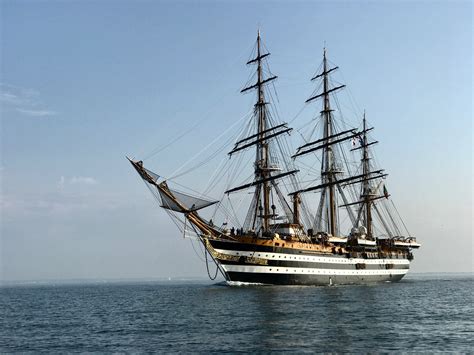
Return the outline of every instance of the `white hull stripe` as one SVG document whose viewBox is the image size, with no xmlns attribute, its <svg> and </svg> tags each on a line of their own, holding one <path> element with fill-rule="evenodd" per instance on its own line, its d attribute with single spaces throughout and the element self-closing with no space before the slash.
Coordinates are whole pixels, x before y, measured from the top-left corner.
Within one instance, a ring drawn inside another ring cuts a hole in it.
<svg viewBox="0 0 474 355">
<path fill-rule="evenodd" d="M 334 269 L 299 268 L 291 267 L 279 267 L 257 266 L 231 265 L 222 265 L 223 269 L 227 272 L 261 273 L 276 274 L 298 274 L 311 275 L 309 274 L 318 275 L 345 275 L 366 276 L 375 275 L 373 276 L 382 275 L 403 275 L 407 273 L 408 269 L 377 270 L 356 270 Z"/>
<path fill-rule="evenodd" d="M 351 258 L 324 256 L 313 256 L 265 252 L 254 252 L 234 250 L 215 249 L 218 253 L 235 256 L 242 256 L 266 259 L 271 260 L 293 261 L 306 262 L 317 262 L 324 263 L 345 264 L 347 265 L 360 263 L 380 265 L 390 264 L 403 265 L 409 265 L 410 261 L 406 259 L 373 259 Z"/>
</svg>

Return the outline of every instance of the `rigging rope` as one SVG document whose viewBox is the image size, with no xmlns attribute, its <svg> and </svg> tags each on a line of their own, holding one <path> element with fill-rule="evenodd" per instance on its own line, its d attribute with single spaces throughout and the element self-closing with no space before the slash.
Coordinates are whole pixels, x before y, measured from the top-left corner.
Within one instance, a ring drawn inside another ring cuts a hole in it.
<svg viewBox="0 0 474 355">
<path fill-rule="evenodd" d="M 406 226 L 397 209 L 393 201 L 394 200 L 390 200 L 396 212 L 404 227 L 406 232 L 407 232 L 409 237 L 411 237 L 410 233 Z"/>
<path fill-rule="evenodd" d="M 206 150 L 223 136 L 235 126 L 248 116 L 251 111 L 249 112 L 248 112 L 233 124 L 230 126 L 222 133 L 202 149 L 188 160 L 172 173 L 170 179 L 174 178 L 175 173 L 176 174 L 192 161 Z"/>
<path fill-rule="evenodd" d="M 203 116 L 203 119 L 197 120 L 196 124 L 186 131 L 174 139 L 170 142 L 161 147 L 157 147 L 148 154 L 144 156 L 141 160 L 144 161 L 152 157 L 161 152 L 170 146 L 178 141 L 191 132 L 198 126 L 213 116 L 210 114 L 214 108 L 224 100 L 228 96 L 234 93 L 234 90 L 228 90 L 228 92 L 223 94 L 206 112 Z M 234 56 L 232 61 L 229 61 L 229 64 L 226 65 L 224 70 L 213 79 L 221 82 L 224 77 L 228 75 L 229 68 L 233 67 L 244 58 L 245 53 L 248 53 L 250 47 L 254 45 L 250 45 L 245 48 L 238 56 Z M 175 123 L 173 120 L 170 120 L 170 125 Z M 173 115 L 174 117 L 177 112 Z"/>
</svg>

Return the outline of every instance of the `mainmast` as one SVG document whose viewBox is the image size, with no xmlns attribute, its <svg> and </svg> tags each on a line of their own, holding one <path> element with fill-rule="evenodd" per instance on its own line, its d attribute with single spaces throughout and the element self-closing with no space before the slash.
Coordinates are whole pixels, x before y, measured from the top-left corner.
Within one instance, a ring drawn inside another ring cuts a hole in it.
<svg viewBox="0 0 474 355">
<path fill-rule="evenodd" d="M 354 134 L 354 130 L 350 130 L 338 133 L 334 132 L 332 112 L 330 101 L 330 93 L 331 93 L 346 86 L 344 85 L 331 88 L 329 82 L 329 74 L 338 69 L 338 67 L 328 68 L 328 63 L 326 53 L 326 48 L 324 48 L 323 57 L 323 71 L 310 80 L 314 80 L 322 78 L 323 92 L 308 99 L 306 103 L 310 102 L 319 98 L 323 98 L 323 106 L 320 112 L 323 120 L 323 137 L 315 141 L 306 144 L 298 148 L 295 157 L 322 149 L 321 179 L 322 185 L 317 188 L 322 188 L 317 218 L 319 224 L 323 219 L 323 215 L 326 214 L 325 218 L 327 221 L 327 232 L 332 235 L 338 235 L 338 222 L 336 193 L 337 183 L 336 175 L 340 173 L 336 167 L 334 153 L 333 151 L 335 144 L 348 139 Z M 297 192 L 304 192 L 308 190 L 302 190 Z M 317 229 L 322 227 L 318 224 Z"/>
</svg>

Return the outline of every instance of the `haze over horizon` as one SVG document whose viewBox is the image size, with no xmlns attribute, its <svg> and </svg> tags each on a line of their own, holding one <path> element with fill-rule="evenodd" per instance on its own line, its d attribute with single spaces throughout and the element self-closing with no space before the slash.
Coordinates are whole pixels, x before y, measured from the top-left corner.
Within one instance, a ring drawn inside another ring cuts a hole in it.
<svg viewBox="0 0 474 355">
<path fill-rule="evenodd" d="M 184 239 L 168 216 L 161 210 L 124 157 L 147 158 L 146 165 L 166 177 L 209 143 L 210 137 L 226 130 L 251 109 L 253 97 L 238 94 L 251 71 L 245 65 L 260 27 L 266 47 L 272 54 L 268 64 L 277 76 L 278 112 L 286 122 L 296 117 L 315 85 L 309 80 L 320 63 L 324 45 L 331 61 L 339 66 L 345 83 L 359 106 L 366 109 L 378 141 L 377 157 L 389 174 L 390 192 L 411 234 L 423 244 L 415 254 L 411 272 L 473 272 L 472 211 L 472 3 L 468 1 L 301 2 L 279 1 L 247 2 L 95 1 L 79 2 L 1 0 L 0 5 L 1 34 L 0 75 L 1 152 L 0 281 L 60 279 L 117 279 L 177 277 L 206 277 L 206 268 L 188 239 Z M 185 138 L 153 156 L 154 151 L 167 145 L 192 127 L 196 127 Z M 297 129 L 312 116 L 305 113 L 291 124 Z M 207 176 L 199 176 L 194 182 L 199 185 Z"/>
</svg>

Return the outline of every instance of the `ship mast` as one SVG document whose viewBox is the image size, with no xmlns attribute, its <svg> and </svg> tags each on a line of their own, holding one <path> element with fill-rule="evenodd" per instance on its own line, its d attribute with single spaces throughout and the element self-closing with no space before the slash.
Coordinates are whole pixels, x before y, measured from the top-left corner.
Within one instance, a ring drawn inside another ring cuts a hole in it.
<svg viewBox="0 0 474 355">
<path fill-rule="evenodd" d="M 334 132 L 332 112 L 330 101 L 330 93 L 346 87 L 342 85 L 330 88 L 329 78 L 329 74 L 338 69 L 338 67 L 328 68 L 328 62 L 326 52 L 326 48 L 324 48 L 323 57 L 323 71 L 310 80 L 322 79 L 323 88 L 323 92 L 306 100 L 307 103 L 322 97 L 323 106 L 320 112 L 323 123 L 323 134 L 322 138 L 299 147 L 294 157 L 313 152 L 320 149 L 322 150 L 321 178 L 322 185 L 317 188 L 322 188 L 317 217 L 318 225 L 315 227 L 320 230 L 320 224 L 323 219 L 326 219 L 327 223 L 326 231 L 332 235 L 338 235 L 338 219 L 336 194 L 337 182 L 336 175 L 341 172 L 336 168 L 334 153 L 335 144 L 348 139 L 354 134 L 354 130 L 350 130 L 338 133 Z M 299 191 L 304 193 L 308 189 Z M 325 218 L 322 217 L 326 214 Z"/>
<path fill-rule="evenodd" d="M 363 149 L 362 160 L 363 177 L 362 188 L 362 198 L 364 202 L 365 208 L 365 223 L 367 230 L 367 238 L 372 239 L 372 224 L 371 207 L 372 197 L 371 192 L 370 183 L 368 179 L 368 175 L 370 171 L 370 161 L 368 149 L 367 130 L 365 112 L 364 110 L 363 123 L 362 148 Z"/>
<path fill-rule="evenodd" d="M 241 90 L 242 93 L 252 90 L 257 90 L 257 101 L 254 106 L 254 115 L 256 122 L 257 132 L 236 142 L 232 151 L 227 154 L 231 155 L 254 145 L 256 146 L 256 156 L 254 164 L 254 181 L 250 183 L 239 186 L 226 191 L 226 193 L 230 193 L 251 187 L 255 187 L 253 200 L 247 216 L 250 217 L 249 227 L 253 228 L 260 226 L 263 233 L 267 233 L 270 228 L 270 221 L 276 217 L 276 207 L 270 203 L 271 188 L 273 187 L 277 194 L 279 196 L 283 196 L 276 183 L 275 180 L 297 173 L 298 170 L 287 171 L 277 174 L 272 173 L 280 169 L 271 164 L 271 158 L 269 146 L 269 140 L 286 133 L 289 133 L 292 129 L 287 126 L 287 122 L 272 127 L 266 106 L 269 102 L 266 102 L 264 89 L 266 84 L 276 79 L 278 77 L 273 75 L 268 77 L 264 77 L 263 61 L 271 54 L 267 52 L 263 53 L 260 31 L 258 31 L 256 47 L 256 57 L 247 62 L 248 65 L 252 64 L 257 66 L 256 75 L 256 83 L 250 85 Z M 283 205 L 288 203 L 279 197 L 277 197 Z M 290 211 L 287 215 L 288 218 L 294 217 Z M 285 206 L 287 210 L 290 210 L 289 206 Z"/>
<path fill-rule="evenodd" d="M 268 180 L 269 174 L 269 160 L 268 143 L 265 139 L 266 123 L 266 114 L 264 92 L 262 67 L 261 44 L 260 30 L 258 30 L 257 43 L 257 77 L 258 99 L 256 106 L 258 114 L 258 133 L 261 143 L 257 145 L 257 157 L 255 173 L 256 178 L 260 178 L 263 182 L 261 187 L 263 199 L 263 215 L 261 214 L 263 230 L 268 232 L 270 213 L 270 193 Z M 258 185 L 257 188 L 261 188 Z"/>
<path fill-rule="evenodd" d="M 331 145 L 332 127 L 332 123 L 330 101 L 328 89 L 329 89 L 329 82 L 327 66 L 326 49 L 324 47 L 323 62 L 323 109 L 322 113 L 324 117 L 324 133 L 323 138 L 327 141 L 328 145 L 324 149 L 324 156 L 325 158 L 324 167 L 321 173 L 322 179 L 329 183 L 329 203 L 328 208 L 329 212 L 328 225 L 329 234 L 336 235 L 337 216 L 336 211 L 335 191 L 335 187 L 333 183 L 335 179 L 335 174 L 333 154 Z"/>
</svg>

